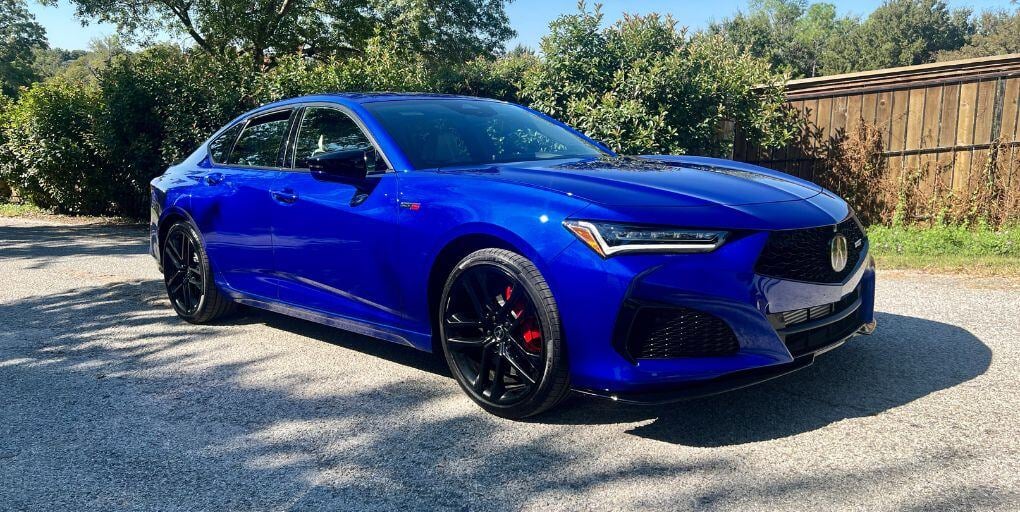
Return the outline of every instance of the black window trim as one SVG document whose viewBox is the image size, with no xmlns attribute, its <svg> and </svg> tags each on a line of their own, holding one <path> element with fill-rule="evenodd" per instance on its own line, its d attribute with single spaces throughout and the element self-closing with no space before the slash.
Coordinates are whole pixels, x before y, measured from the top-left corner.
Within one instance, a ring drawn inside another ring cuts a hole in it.
<svg viewBox="0 0 1020 512">
<path fill-rule="evenodd" d="M 297 172 L 311 172 L 308 168 L 296 168 L 296 144 L 300 134 L 301 124 L 304 119 L 304 115 L 308 108 L 326 108 L 336 110 L 350 118 L 366 137 L 376 152 L 383 159 L 387 169 L 380 171 L 375 170 L 369 171 L 368 175 L 381 175 L 396 172 L 389 157 L 382 151 L 374 134 L 367 127 L 359 116 L 352 110 L 344 105 L 337 103 L 318 101 L 300 104 L 301 111 L 295 120 L 295 127 L 288 145 L 288 154 L 286 163 L 290 166 L 289 170 Z"/>
<path fill-rule="evenodd" d="M 227 127 L 220 132 L 220 134 L 240 124 L 243 124 L 242 130 L 235 139 L 227 156 L 228 162 L 237 142 L 254 119 L 286 111 L 290 112 L 287 131 L 280 151 L 286 153 L 289 135 L 292 131 L 293 124 L 295 121 L 295 112 L 301 109 L 299 105 L 286 105 L 253 113 L 242 120 Z M 212 154 L 207 145 L 206 149 L 210 160 L 214 165 L 227 168 L 243 170 L 289 171 L 293 169 L 287 167 L 271 166 L 257 166 L 233 164 L 217 162 L 212 158 Z M 277 163 L 281 161 L 281 156 L 278 151 Z"/>
<path fill-rule="evenodd" d="M 233 139 L 226 151 L 226 160 L 229 160 L 230 155 L 232 152 L 237 141 L 247 126 L 249 119 L 247 118 L 226 126 L 211 137 L 206 147 L 206 149 L 210 162 L 216 165 L 228 165 L 217 161 L 214 157 L 211 148 L 211 144 L 218 140 L 220 137 L 225 136 L 227 132 L 237 127 L 240 127 L 240 129 Z"/>
</svg>

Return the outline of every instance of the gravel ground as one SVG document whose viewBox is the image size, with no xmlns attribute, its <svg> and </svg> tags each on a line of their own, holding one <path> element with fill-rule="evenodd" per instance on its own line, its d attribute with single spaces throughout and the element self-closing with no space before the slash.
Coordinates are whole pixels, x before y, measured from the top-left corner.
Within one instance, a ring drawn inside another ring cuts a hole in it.
<svg viewBox="0 0 1020 512">
<path fill-rule="evenodd" d="M 577 397 L 532 422 L 510 422 L 484 414 L 465 398 L 439 359 L 412 350 L 269 313 L 251 312 L 214 326 L 191 326 L 175 319 L 165 299 L 154 263 L 146 253 L 143 229 L 60 225 L 38 220 L 0 220 L 0 510 L 156 509 L 161 510 L 259 510 L 306 509 L 381 510 L 430 508 L 459 510 L 704 508 L 709 509 L 878 509 L 882 510 L 1013 509 L 1020 507 L 1020 343 L 1020 288 L 1014 282 L 904 273 L 880 273 L 878 332 L 824 356 L 814 366 L 780 380 L 719 397 L 664 407 L 637 408 Z"/>
</svg>

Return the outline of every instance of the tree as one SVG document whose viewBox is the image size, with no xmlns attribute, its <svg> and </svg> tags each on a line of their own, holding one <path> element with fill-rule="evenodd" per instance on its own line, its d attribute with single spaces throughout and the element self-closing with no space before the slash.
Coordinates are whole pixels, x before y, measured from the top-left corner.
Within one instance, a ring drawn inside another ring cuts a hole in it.
<svg viewBox="0 0 1020 512">
<path fill-rule="evenodd" d="M 1011 13 L 1004 10 L 987 11 L 982 13 L 976 21 L 976 32 L 969 43 L 959 50 L 951 51 L 945 51 L 939 54 L 938 59 L 943 61 L 1017 53 L 1020 53 L 1020 8 Z"/>
<path fill-rule="evenodd" d="M 56 75 L 64 71 L 73 62 L 89 53 L 84 50 L 68 50 L 60 48 L 37 48 L 33 50 L 33 61 L 32 66 L 35 73 L 38 77 L 43 78 Z"/>
<path fill-rule="evenodd" d="M 45 31 L 28 10 L 23 0 L 0 0 L 0 92 L 12 96 L 17 94 L 18 88 L 34 81 L 36 76 L 32 67 L 34 50 L 48 47 Z"/>
<path fill-rule="evenodd" d="M 225 59 L 236 53 L 247 56 L 255 68 L 262 69 L 271 65 L 274 56 L 291 53 L 328 58 L 362 53 L 372 37 L 405 45 L 411 51 L 435 60 L 458 59 L 492 51 L 513 36 L 505 12 L 505 5 L 509 0 L 121 0 L 74 0 L 80 18 L 115 23 L 129 41 L 141 41 L 161 31 L 185 34 L 199 47 L 211 55 Z"/>
<path fill-rule="evenodd" d="M 833 45 L 835 39 L 843 37 L 859 25 L 857 18 L 838 16 L 836 6 L 828 3 L 818 3 L 808 4 L 806 0 L 753 0 L 747 13 L 739 13 L 731 19 L 726 19 L 709 27 L 709 33 L 720 34 L 729 41 L 745 49 L 754 56 L 766 58 L 778 69 L 789 73 L 794 77 L 811 77 L 824 73 L 824 62 L 829 58 L 828 48 Z"/>
<path fill-rule="evenodd" d="M 115 57 L 129 53 L 118 36 L 113 35 L 103 38 L 98 38 L 90 41 L 88 50 L 68 50 L 57 48 L 44 49 L 35 51 L 35 59 L 33 66 L 39 79 L 61 76 L 74 81 L 89 82 L 96 80 L 100 71 L 107 67 Z"/>
<path fill-rule="evenodd" d="M 967 9 L 950 10 L 943 0 L 887 0 L 884 4 L 875 10 L 865 21 L 853 37 L 853 43 L 842 57 L 848 70 L 869 70 L 934 62 L 940 52 L 959 49 L 964 46 L 975 29 L 969 20 L 971 11 Z"/>
<path fill-rule="evenodd" d="M 602 15 L 598 7 L 593 11 L 586 10 L 582 2 L 580 13 L 562 16 L 551 24 L 551 33 L 541 40 L 542 58 L 527 69 L 521 95 L 532 106 L 574 126 L 626 154 L 727 154 L 732 142 L 721 136 L 720 129 L 726 122 L 735 121 L 752 141 L 772 148 L 786 142 L 796 128 L 785 103 L 782 77 L 773 72 L 767 60 L 748 55 L 743 49 L 714 34 L 689 38 L 684 30 L 677 29 L 674 20 L 654 14 L 646 16 L 629 16 L 607 28 L 602 28 Z"/>
</svg>

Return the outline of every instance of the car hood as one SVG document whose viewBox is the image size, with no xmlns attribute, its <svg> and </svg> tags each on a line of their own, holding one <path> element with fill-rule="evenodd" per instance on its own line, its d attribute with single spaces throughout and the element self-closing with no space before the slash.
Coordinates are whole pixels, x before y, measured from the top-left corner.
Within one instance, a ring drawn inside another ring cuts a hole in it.
<svg viewBox="0 0 1020 512">
<path fill-rule="evenodd" d="M 782 173 L 751 165 L 731 161 L 698 157 L 646 156 L 595 160 L 539 162 L 530 162 L 500 165 L 488 170 L 491 178 L 548 189 L 607 206 L 650 206 L 699 207 L 715 205 L 733 206 L 794 201 L 811 198 L 823 191 L 819 186 Z"/>
</svg>

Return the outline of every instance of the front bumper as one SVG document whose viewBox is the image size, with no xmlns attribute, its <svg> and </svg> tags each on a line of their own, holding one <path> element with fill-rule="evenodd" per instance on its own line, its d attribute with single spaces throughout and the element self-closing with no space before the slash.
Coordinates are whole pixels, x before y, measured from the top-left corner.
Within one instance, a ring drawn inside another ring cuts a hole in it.
<svg viewBox="0 0 1020 512">
<path fill-rule="evenodd" d="M 825 345 L 816 350 L 794 358 L 791 362 L 739 371 L 712 379 L 692 381 L 659 389 L 615 393 L 607 391 L 576 389 L 579 393 L 624 403 L 643 405 L 654 405 L 678 402 L 711 396 L 752 386 L 792 373 L 811 365 L 819 355 L 839 347 L 852 337 L 858 334 L 870 335 L 876 328 L 877 322 L 873 321 L 862 326 L 850 336 Z"/>
<path fill-rule="evenodd" d="M 814 357 L 845 342 L 851 336 L 874 329 L 874 301 L 875 273 L 871 258 L 865 250 L 853 272 L 840 284 L 816 284 L 770 278 L 755 274 L 752 267 L 768 236 L 763 232 L 738 239 L 711 253 L 678 255 L 654 254 L 608 259 L 592 258 L 588 248 L 574 243 L 554 263 L 561 267 L 550 273 L 555 295 L 558 299 L 567 343 L 573 387 L 578 391 L 628 402 L 651 403 L 704 396 L 751 385 L 810 365 Z M 630 302 L 690 308 L 722 319 L 734 332 L 740 348 L 730 355 L 660 359 L 632 358 L 621 348 L 620 314 Z M 821 322 L 788 326 L 777 320 L 777 313 L 837 302 L 855 293 L 851 308 Z"/>
</svg>

